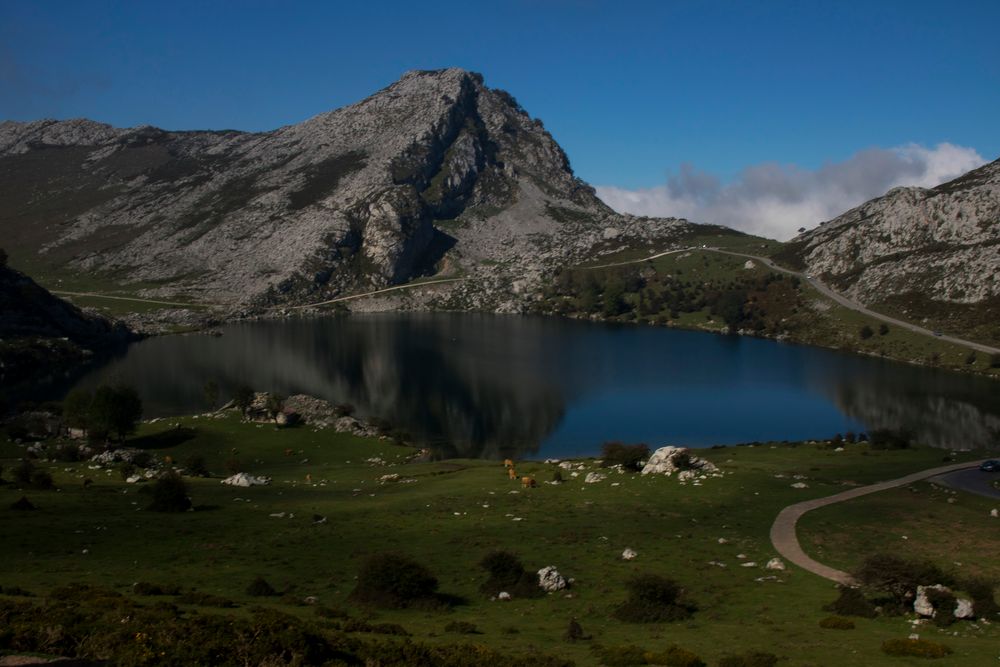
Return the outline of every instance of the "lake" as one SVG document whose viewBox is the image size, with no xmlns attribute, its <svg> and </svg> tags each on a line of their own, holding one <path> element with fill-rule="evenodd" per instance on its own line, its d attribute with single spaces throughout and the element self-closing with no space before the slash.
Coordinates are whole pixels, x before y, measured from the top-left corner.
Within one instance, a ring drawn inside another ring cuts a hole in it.
<svg viewBox="0 0 1000 667">
<path fill-rule="evenodd" d="M 612 325 L 554 318 L 457 313 L 386 313 L 240 323 L 224 327 L 221 338 L 200 334 L 150 338 L 72 377 L 61 377 L 34 387 L 35 398 L 59 398 L 74 386 L 92 387 L 109 380 L 136 385 L 144 401 L 146 417 L 205 412 L 204 386 L 209 379 L 218 383 L 225 398 L 240 384 L 284 394 L 302 393 L 356 406 L 358 415 L 383 417 L 446 457 L 563 457 L 596 454 L 604 441 L 644 442 L 654 447 L 672 443 L 696 447 L 757 441 L 811 439 L 880 428 L 909 429 L 923 442 L 943 448 L 965 449 L 997 444 L 1000 437 L 1000 382 L 883 360 L 767 340 L 654 327 Z"/>
</svg>

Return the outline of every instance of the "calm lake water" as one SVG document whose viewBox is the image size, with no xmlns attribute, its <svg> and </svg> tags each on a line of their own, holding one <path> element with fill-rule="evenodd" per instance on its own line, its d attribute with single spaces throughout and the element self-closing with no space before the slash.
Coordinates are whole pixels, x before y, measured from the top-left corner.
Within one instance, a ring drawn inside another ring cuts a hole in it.
<svg viewBox="0 0 1000 667">
<path fill-rule="evenodd" d="M 608 325 L 540 317 L 427 313 L 362 315 L 238 324 L 225 327 L 221 338 L 204 335 L 166 336 L 143 341 L 75 378 L 59 378 L 35 388 L 36 396 L 59 397 L 73 386 L 91 387 L 109 379 L 135 385 L 141 393 L 148 417 L 205 411 L 204 384 L 214 379 L 227 397 L 240 384 L 285 394 L 304 393 L 356 406 L 358 414 L 384 417 L 446 456 L 499 458 L 503 456 L 556 457 L 595 454 L 607 440 L 698 446 L 756 441 L 816 438 L 880 428 L 908 428 L 930 445 L 960 449 L 998 444 L 1000 436 L 1000 382 L 773 341 L 649 327 Z"/>
</svg>

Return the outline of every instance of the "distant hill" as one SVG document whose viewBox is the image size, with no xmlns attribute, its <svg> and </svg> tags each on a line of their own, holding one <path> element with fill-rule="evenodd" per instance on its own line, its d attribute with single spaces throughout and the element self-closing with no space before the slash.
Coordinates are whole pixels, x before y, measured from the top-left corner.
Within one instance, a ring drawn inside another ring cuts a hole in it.
<svg viewBox="0 0 1000 667">
<path fill-rule="evenodd" d="M 205 131 L 173 132 L 150 127 L 120 129 L 87 120 L 0 123 L 0 228 L 11 256 L 47 268 L 65 265 L 71 272 L 102 272 L 117 283 L 142 282 L 148 296 L 182 294 L 207 302 L 254 304 L 301 303 L 399 283 L 437 272 L 482 278 L 456 287 L 465 306 L 500 310 L 516 308 L 521 295 L 531 294 L 548 269 L 631 244 L 670 240 L 692 226 L 682 220 L 637 218 L 616 214 L 598 199 L 591 187 L 574 176 L 566 155 L 539 121 L 530 117 L 507 92 L 486 87 L 480 75 L 459 69 L 409 72 L 394 84 L 355 104 L 270 132 Z"/>
<path fill-rule="evenodd" d="M 899 187 L 793 239 L 776 258 L 793 267 L 809 271 L 859 302 L 918 322 L 923 321 L 951 330 L 973 332 L 981 339 L 1000 343 L 1000 159 L 934 188 Z"/>
<path fill-rule="evenodd" d="M 22 273 L 12 269 L 0 262 L 0 377 L 0 385 L 15 382 L 38 372 L 55 370 L 64 365 L 86 359 L 95 351 L 123 343 L 129 339 L 130 333 L 124 326 L 95 315 L 85 313 L 71 304 L 54 296 Z"/>
</svg>

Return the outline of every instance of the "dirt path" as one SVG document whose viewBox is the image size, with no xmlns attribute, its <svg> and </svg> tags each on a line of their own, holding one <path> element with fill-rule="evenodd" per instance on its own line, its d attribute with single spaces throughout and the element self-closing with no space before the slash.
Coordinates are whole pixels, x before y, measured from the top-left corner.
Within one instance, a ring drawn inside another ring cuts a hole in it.
<svg viewBox="0 0 1000 667">
<path fill-rule="evenodd" d="M 896 479 L 856 488 L 829 496 L 797 503 L 784 508 L 778 515 L 771 527 L 770 538 L 775 548 L 784 558 L 808 571 L 842 585 L 856 585 L 855 580 L 847 573 L 825 565 L 814 560 L 805 554 L 797 538 L 796 525 L 800 517 L 807 512 L 825 506 L 908 484 L 938 475 L 977 466 L 978 462 L 966 462 L 921 471 Z"/>
<path fill-rule="evenodd" d="M 378 295 L 383 293 L 407 289 L 411 289 L 429 285 L 462 281 L 467 280 L 467 278 L 447 278 L 422 282 L 405 284 L 359 294 L 343 296 L 315 303 L 286 307 L 283 309 L 292 310 L 302 309 L 321 306 L 343 301 Z"/>
<path fill-rule="evenodd" d="M 223 307 L 223 304 L 199 303 L 187 303 L 156 300 L 134 297 L 115 296 L 111 295 L 88 292 L 78 292 L 58 290 L 50 290 L 52 294 L 71 296 L 88 297 L 147 303 L 188 308 L 207 307 Z"/>
</svg>

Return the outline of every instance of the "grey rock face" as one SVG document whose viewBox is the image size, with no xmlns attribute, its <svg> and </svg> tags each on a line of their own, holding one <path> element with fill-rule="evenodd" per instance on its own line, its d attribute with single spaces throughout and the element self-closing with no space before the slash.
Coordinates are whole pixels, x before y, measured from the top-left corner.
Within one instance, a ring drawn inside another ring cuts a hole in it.
<svg viewBox="0 0 1000 667">
<path fill-rule="evenodd" d="M 824 277 L 862 303 L 874 303 L 893 295 L 917 292 L 936 300 L 960 303 L 976 303 L 1000 295 L 1000 159 L 933 189 L 897 188 L 799 236 L 793 242 L 799 256 L 810 272 Z"/>
<path fill-rule="evenodd" d="M 114 272 L 116 282 L 145 281 L 150 297 L 180 294 L 205 302 L 251 305 L 308 303 L 403 282 L 444 269 L 484 279 L 464 284 L 447 306 L 517 310 L 553 266 L 587 256 L 596 247 L 609 252 L 633 239 L 665 239 L 687 228 L 682 221 L 641 219 L 617 215 L 596 198 L 593 189 L 574 176 L 566 156 L 539 121 L 531 118 L 508 93 L 486 87 L 480 75 L 457 69 L 412 72 L 361 102 L 270 132 L 203 131 L 171 132 L 149 127 L 119 129 L 86 120 L 0 123 L 0 228 L 10 232 L 4 242 L 13 256 L 38 256 L 46 263 L 78 270 Z M 515 276 L 521 283 L 518 294 L 510 288 Z"/>
</svg>

